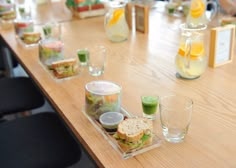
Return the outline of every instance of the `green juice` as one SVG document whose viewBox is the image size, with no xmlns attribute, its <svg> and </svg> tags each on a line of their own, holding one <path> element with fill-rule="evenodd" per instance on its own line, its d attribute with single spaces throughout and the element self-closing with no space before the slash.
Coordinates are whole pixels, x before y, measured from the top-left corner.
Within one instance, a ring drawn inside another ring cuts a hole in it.
<svg viewBox="0 0 236 168">
<path fill-rule="evenodd" d="M 143 96 L 142 99 L 142 104 L 143 112 L 148 115 L 151 115 L 156 113 L 158 105 L 158 98 L 153 96 Z"/>
<path fill-rule="evenodd" d="M 82 64 L 86 64 L 88 60 L 87 61 L 88 57 L 88 51 L 86 50 L 79 50 L 77 53 L 79 59 Z"/>
</svg>

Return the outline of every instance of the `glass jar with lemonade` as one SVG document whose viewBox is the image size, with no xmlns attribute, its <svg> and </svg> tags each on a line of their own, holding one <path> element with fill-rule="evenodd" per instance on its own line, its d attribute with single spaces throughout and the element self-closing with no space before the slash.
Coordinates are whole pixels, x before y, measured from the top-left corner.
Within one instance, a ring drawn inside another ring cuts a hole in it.
<svg viewBox="0 0 236 168">
<path fill-rule="evenodd" d="M 111 2 L 110 8 L 108 12 L 105 16 L 105 19 L 104 23 L 106 34 L 109 40 L 110 40 L 113 42 L 119 42 L 124 41 L 128 39 L 129 30 L 128 25 L 126 21 L 125 14 L 125 4 L 117 3 L 113 2 L 112 4 Z"/>
<path fill-rule="evenodd" d="M 201 27 L 197 28 L 188 28 L 187 24 L 182 24 L 181 26 L 180 24 L 181 34 L 180 43 L 177 55 L 175 60 L 176 68 L 178 75 L 183 78 L 189 79 L 193 79 L 198 77 L 203 74 L 207 66 L 207 64 L 208 58 L 206 54 L 206 50 L 204 42 L 204 32 L 207 26 L 205 25 Z"/>
<path fill-rule="evenodd" d="M 212 0 L 208 1 L 204 0 L 191 0 L 191 3 L 189 12 L 187 17 L 187 21 L 188 27 L 195 28 L 201 27 L 208 23 L 210 21 L 214 18 L 217 12 L 217 4 L 216 2 Z M 210 13 L 209 17 L 207 17 L 206 12 L 206 7 L 211 4 L 212 10 L 209 11 Z"/>
</svg>

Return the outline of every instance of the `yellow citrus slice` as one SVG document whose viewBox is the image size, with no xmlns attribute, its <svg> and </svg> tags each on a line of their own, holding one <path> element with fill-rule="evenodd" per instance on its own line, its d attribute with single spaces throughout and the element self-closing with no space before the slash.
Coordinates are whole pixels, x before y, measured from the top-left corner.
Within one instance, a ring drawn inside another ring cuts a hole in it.
<svg viewBox="0 0 236 168">
<path fill-rule="evenodd" d="M 116 94 L 112 94 L 114 95 L 108 95 L 104 96 L 105 101 L 108 102 L 112 103 L 118 101 L 118 95 Z"/>
<path fill-rule="evenodd" d="M 113 13 L 113 15 L 109 22 L 109 26 L 111 26 L 117 23 L 122 16 L 123 14 L 124 16 L 124 9 L 116 9 Z"/>
<path fill-rule="evenodd" d="M 203 57 L 205 54 L 204 44 L 200 42 L 194 42 L 196 43 L 192 43 L 192 46 L 190 54 L 190 59 L 195 60 L 199 58 L 199 57 Z M 183 57 L 185 56 L 185 44 L 181 44 L 179 49 L 178 54 Z"/>
<path fill-rule="evenodd" d="M 201 1 L 203 0 L 196 0 L 192 2 L 191 5 L 190 9 L 190 13 L 193 18 L 197 18 L 203 15 L 203 14 L 205 10 L 205 6 L 203 2 Z"/>
</svg>

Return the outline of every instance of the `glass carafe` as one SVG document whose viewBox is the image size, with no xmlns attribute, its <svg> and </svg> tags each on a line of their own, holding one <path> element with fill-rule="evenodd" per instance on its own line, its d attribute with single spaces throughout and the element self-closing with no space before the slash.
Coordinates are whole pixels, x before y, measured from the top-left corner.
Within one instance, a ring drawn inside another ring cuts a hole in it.
<svg viewBox="0 0 236 168">
<path fill-rule="evenodd" d="M 191 0 L 191 3 L 189 11 L 187 18 L 187 21 L 188 27 L 192 27 L 194 28 L 201 27 L 205 25 L 214 18 L 217 12 L 217 4 L 216 2 L 212 0 L 208 1 L 204 0 Z M 207 15 L 206 9 L 208 5 L 211 5 L 212 10 L 211 8 L 210 12 L 209 10 Z"/>
<path fill-rule="evenodd" d="M 181 26 L 180 24 L 181 34 L 180 43 L 178 53 L 177 53 L 175 61 L 177 73 L 180 77 L 188 79 L 193 79 L 198 77 L 202 75 L 204 72 L 206 68 L 208 59 L 206 54 L 206 50 L 204 42 L 205 42 L 204 37 L 205 37 L 204 32 L 207 26 L 205 25 L 199 28 L 188 28 L 186 24 L 182 24 Z"/>
<path fill-rule="evenodd" d="M 111 3 L 111 4 L 110 8 L 108 12 L 105 16 L 104 24 L 105 28 L 106 34 L 109 40 L 110 40 L 113 42 L 119 42 L 124 41 L 128 39 L 129 30 L 128 25 L 126 21 L 125 14 L 125 4 L 115 3 Z"/>
</svg>

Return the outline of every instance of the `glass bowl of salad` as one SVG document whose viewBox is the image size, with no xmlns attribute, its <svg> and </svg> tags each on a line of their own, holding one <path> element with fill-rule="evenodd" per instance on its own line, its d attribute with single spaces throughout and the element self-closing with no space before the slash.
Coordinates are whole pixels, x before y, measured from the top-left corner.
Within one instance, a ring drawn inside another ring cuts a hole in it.
<svg viewBox="0 0 236 168">
<path fill-rule="evenodd" d="M 100 115 L 101 115 L 107 112 L 120 112 L 121 102 L 121 93 L 122 87 L 117 84 L 113 82 L 109 81 L 101 80 L 97 80 L 99 81 L 92 81 L 86 84 L 85 87 L 85 110 L 88 115 L 93 118 L 97 120 L 99 119 Z"/>
</svg>

